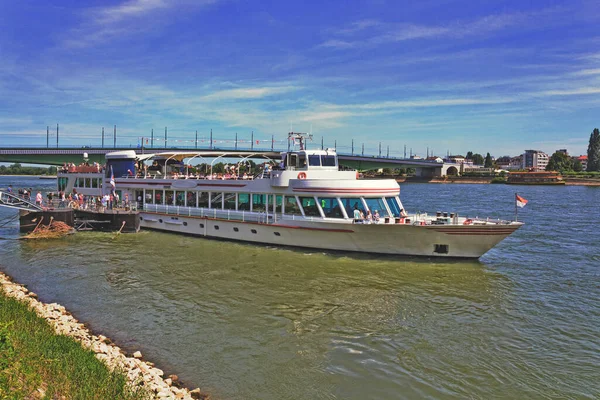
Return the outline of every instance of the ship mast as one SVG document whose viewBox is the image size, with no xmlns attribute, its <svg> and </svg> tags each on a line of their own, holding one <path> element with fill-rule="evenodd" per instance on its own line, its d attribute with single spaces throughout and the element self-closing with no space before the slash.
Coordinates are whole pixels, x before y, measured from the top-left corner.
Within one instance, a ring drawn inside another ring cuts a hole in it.
<svg viewBox="0 0 600 400">
<path fill-rule="evenodd" d="M 312 134 L 296 132 L 289 132 L 288 135 L 288 140 L 293 140 L 294 144 L 298 143 L 300 148 L 300 150 L 305 150 L 305 142 L 306 140 L 310 140 L 314 139 Z"/>
</svg>

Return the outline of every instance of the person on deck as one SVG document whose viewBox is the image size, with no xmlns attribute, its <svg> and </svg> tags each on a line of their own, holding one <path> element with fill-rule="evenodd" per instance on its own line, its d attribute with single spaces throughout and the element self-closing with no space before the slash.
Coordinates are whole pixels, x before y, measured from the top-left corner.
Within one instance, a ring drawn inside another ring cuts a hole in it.
<svg viewBox="0 0 600 400">
<path fill-rule="evenodd" d="M 362 223 L 362 218 L 360 210 L 359 211 L 358 206 L 357 202 L 354 206 L 353 216 L 354 222 L 355 223 Z"/>
<path fill-rule="evenodd" d="M 373 216 L 373 220 L 377 225 L 380 221 L 380 215 L 378 211 L 379 210 L 375 210 Z"/>
</svg>

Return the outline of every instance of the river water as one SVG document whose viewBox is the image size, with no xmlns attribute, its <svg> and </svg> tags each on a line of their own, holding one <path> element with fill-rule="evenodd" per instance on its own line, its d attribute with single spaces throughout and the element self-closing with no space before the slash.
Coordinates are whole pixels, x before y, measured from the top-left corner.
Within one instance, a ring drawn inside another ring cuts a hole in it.
<svg viewBox="0 0 600 400">
<path fill-rule="evenodd" d="M 505 185 L 404 184 L 400 194 L 408 211 L 454 211 L 462 215 L 514 219 L 514 191 L 530 201 L 518 216 L 527 224 L 477 261 L 438 261 L 414 258 L 359 256 L 272 248 L 155 232 L 121 235 L 82 232 L 65 239 L 41 242 L 0 240 L 0 268 L 38 294 L 42 301 L 61 303 L 96 332 L 105 334 L 129 351 L 138 350 L 168 373 L 175 373 L 189 386 L 198 386 L 217 399 L 487 399 L 600 398 L 600 390 L 600 187 L 517 187 Z M 0 177 L 0 187 L 21 186 L 53 190 L 55 182 L 28 178 Z M 18 238 L 17 224 L 11 221 L 0 229 L 0 238 Z M 0 208 L 0 225 L 16 212 Z"/>
</svg>

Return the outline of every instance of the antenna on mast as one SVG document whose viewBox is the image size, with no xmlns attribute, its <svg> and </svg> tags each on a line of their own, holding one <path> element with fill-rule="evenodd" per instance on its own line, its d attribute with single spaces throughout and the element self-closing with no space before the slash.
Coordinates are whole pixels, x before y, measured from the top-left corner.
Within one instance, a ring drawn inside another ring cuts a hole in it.
<svg viewBox="0 0 600 400">
<path fill-rule="evenodd" d="M 313 136 L 314 135 L 306 133 L 294 132 L 293 133 L 292 131 L 288 133 L 288 140 L 293 140 L 294 144 L 298 143 L 300 147 L 300 150 L 305 150 L 305 141 L 307 140 L 311 140 L 312 142 Z"/>
</svg>

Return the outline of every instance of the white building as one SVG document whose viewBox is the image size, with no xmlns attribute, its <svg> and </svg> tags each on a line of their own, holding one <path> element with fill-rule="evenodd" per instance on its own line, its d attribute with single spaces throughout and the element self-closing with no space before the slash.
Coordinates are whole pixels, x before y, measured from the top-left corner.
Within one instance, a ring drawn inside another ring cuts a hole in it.
<svg viewBox="0 0 600 400">
<path fill-rule="evenodd" d="M 548 154 L 538 150 L 525 150 L 525 153 L 522 154 L 522 169 L 536 171 L 544 171 L 549 162 L 549 158 Z"/>
</svg>

